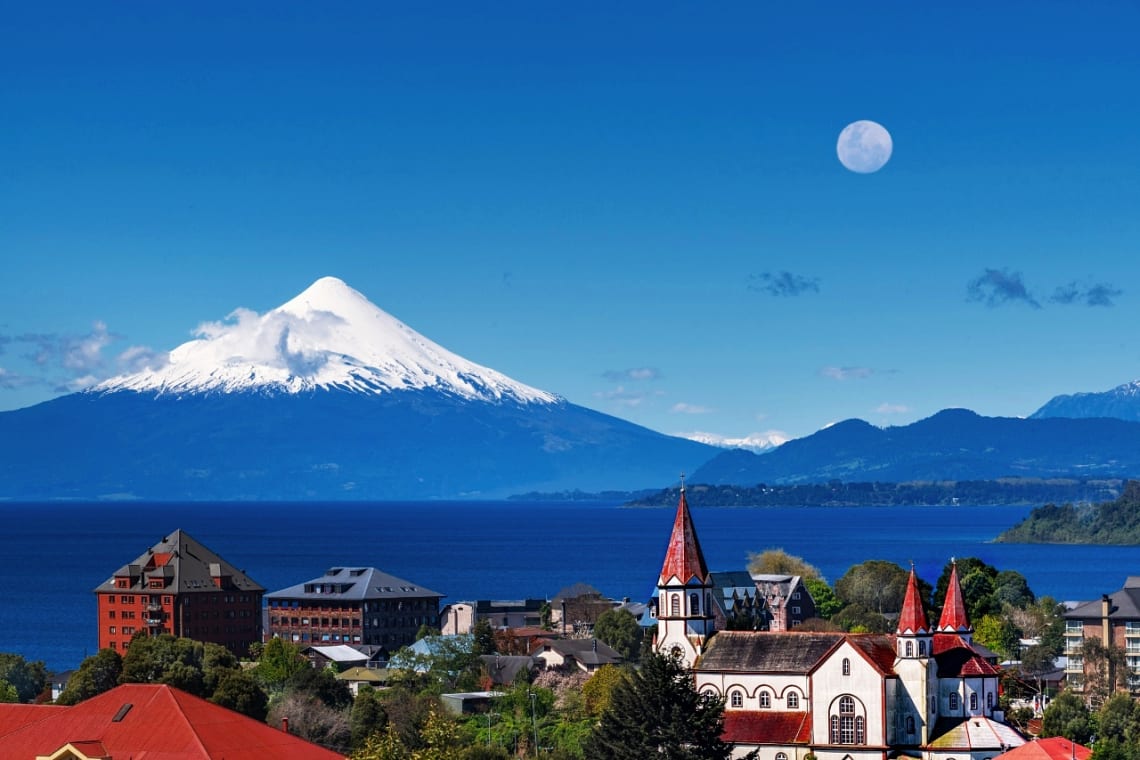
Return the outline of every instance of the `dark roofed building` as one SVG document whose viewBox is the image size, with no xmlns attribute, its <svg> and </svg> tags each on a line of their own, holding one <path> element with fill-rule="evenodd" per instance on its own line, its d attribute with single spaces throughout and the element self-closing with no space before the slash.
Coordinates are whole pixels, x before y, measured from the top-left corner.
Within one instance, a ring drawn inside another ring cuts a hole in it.
<svg viewBox="0 0 1140 760">
<path fill-rule="evenodd" d="M 439 627 L 439 601 L 444 595 L 371 567 L 334 567 L 318 578 L 268 594 L 269 634 L 299 644 L 367 644 L 382 647 L 389 653 L 414 642 L 420 626 Z"/>
<path fill-rule="evenodd" d="M 1082 648 L 1086 639 L 1095 639 L 1106 646 L 1113 646 L 1124 650 L 1128 653 L 1129 675 L 1129 688 L 1133 695 L 1140 694 L 1140 657 L 1134 653 L 1140 652 L 1140 576 L 1128 576 L 1122 588 L 1110 594 L 1104 594 L 1100 600 L 1081 603 L 1063 614 L 1066 623 L 1065 638 L 1065 653 L 1067 657 L 1066 677 L 1067 685 L 1077 691 L 1083 690 L 1085 679 L 1085 665 L 1082 654 Z"/>
<path fill-rule="evenodd" d="M 592 672 L 607 664 L 617 665 L 623 662 L 623 658 L 618 652 L 596 638 L 586 639 L 564 639 L 551 638 L 539 640 L 530 654 L 548 669 L 564 667 L 575 667 L 586 672 Z"/>
<path fill-rule="evenodd" d="M 165 633 L 223 645 L 239 656 L 247 655 L 250 645 L 261 641 L 261 607 L 264 588 L 239 569 L 181 530 L 176 530 L 120 569 L 94 590 L 98 601 L 99 647 L 125 652 L 132 637 L 139 632 L 155 635 Z"/>
</svg>

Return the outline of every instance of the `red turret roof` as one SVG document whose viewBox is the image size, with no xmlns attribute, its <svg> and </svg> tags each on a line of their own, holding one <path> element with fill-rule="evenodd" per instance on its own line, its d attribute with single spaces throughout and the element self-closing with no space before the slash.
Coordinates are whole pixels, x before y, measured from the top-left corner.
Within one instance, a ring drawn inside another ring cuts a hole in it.
<svg viewBox="0 0 1140 760">
<path fill-rule="evenodd" d="M 683 585 L 694 579 L 703 584 L 708 577 L 708 571 L 691 518 L 684 488 L 682 487 L 674 525 L 658 585 L 663 585 L 673 578 L 678 579 Z"/>
<path fill-rule="evenodd" d="M 967 615 L 957 572 L 956 563 L 953 563 L 940 620 L 938 626 L 938 632 L 967 632 L 972 631 Z"/>
<path fill-rule="evenodd" d="M 918 589 L 917 578 L 912 566 L 908 582 L 904 602 L 898 622 L 896 634 L 924 634 L 930 632 Z"/>
</svg>

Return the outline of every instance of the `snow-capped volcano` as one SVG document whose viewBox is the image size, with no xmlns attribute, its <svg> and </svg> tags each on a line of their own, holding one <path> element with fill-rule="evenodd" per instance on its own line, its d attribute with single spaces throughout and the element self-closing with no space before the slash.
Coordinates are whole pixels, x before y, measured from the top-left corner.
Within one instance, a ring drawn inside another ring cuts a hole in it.
<svg viewBox="0 0 1140 760">
<path fill-rule="evenodd" d="M 438 345 L 371 303 L 367 298 L 336 277 L 323 277 L 290 301 L 262 315 L 239 308 L 224 322 L 202 324 L 197 330 L 198 338 L 173 349 L 164 365 L 109 379 L 91 389 L 95 394 L 124 390 L 180 395 L 198 393 L 255 391 L 275 393 L 296 393 L 318 389 L 333 389 L 375 394 L 404 390 L 431 390 L 472 400 L 529 403 L 556 403 L 562 400 L 556 395 L 522 384 L 496 371 L 467 360 Z"/>
</svg>

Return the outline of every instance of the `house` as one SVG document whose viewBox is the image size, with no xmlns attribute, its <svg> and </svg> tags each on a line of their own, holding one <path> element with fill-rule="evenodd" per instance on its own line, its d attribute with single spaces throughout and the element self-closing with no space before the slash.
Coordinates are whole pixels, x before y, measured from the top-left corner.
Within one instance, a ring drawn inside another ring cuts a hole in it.
<svg viewBox="0 0 1140 760">
<path fill-rule="evenodd" d="M 444 595 L 371 567 L 333 567 L 320 577 L 265 595 L 268 602 L 269 635 L 300 644 L 363 644 L 380 646 L 388 653 L 413 643 L 421 626 L 439 627 L 439 601 Z"/>
<path fill-rule="evenodd" d="M 336 679 L 345 683 L 351 692 L 354 698 L 359 694 L 360 688 L 366 686 L 376 689 L 384 688 L 387 684 L 388 676 L 388 669 L 361 667 L 357 666 L 335 674 Z"/>
<path fill-rule="evenodd" d="M 716 630 L 767 630 L 771 624 L 771 614 L 764 596 L 758 590 L 759 584 L 754 580 L 754 576 L 745 571 L 710 572 L 713 586 L 713 609 Z"/>
<path fill-rule="evenodd" d="M 913 568 L 895 634 L 781 631 L 722 631 L 711 636 L 709 609 L 714 585 L 705 567 L 683 488 L 657 592 L 667 614 L 660 614 L 656 651 L 678 657 L 693 668 L 696 690 L 725 700 L 724 735 L 738 757 L 757 748 L 763 760 L 803 760 L 809 753 L 822 760 L 876 760 L 903 755 L 935 760 L 989 760 L 1006 749 L 1023 744 L 1025 739 L 1004 723 L 998 704 L 1000 671 L 972 646 L 972 634 L 956 570 L 952 569 L 944 607 L 937 626 L 928 625 Z"/>
<path fill-rule="evenodd" d="M 505 655 L 494 654 L 480 656 L 483 668 L 493 686 L 508 686 L 514 684 L 520 672 L 530 672 L 543 663 L 528 655 Z"/>
<path fill-rule="evenodd" d="M 344 757 L 276 728 L 166 685 L 150 684 L 124 684 L 71 707 L 16 705 L 0 705 L 0 756 L 8 760 L 116 760 L 130 758 L 160 757 L 164 760 L 262 760 L 268 757 L 286 757 L 292 760 L 335 760 Z"/>
<path fill-rule="evenodd" d="M 387 657 L 382 648 L 372 645 L 351 645 L 342 644 L 323 646 L 319 645 L 302 648 L 300 653 L 309 660 L 314 667 L 321 668 L 333 667 L 338 670 L 342 670 L 353 667 L 365 667 L 375 669 L 386 667 Z"/>
<path fill-rule="evenodd" d="M 251 645 L 261 641 L 261 615 L 263 588 L 247 575 L 182 530 L 177 530 L 163 538 L 96 588 L 99 648 L 111 648 L 123 655 L 136 632 L 154 635 L 165 633 L 223 645 L 239 657 L 247 655 Z"/>
<path fill-rule="evenodd" d="M 1089 760 L 1093 753 L 1091 749 L 1062 737 L 1052 737 L 1044 739 L 1036 739 L 995 757 L 994 760 L 1037 760 Z"/>
<path fill-rule="evenodd" d="M 543 608 L 549 609 L 549 603 L 543 599 L 523 599 L 521 600 L 485 600 L 458 602 L 445 606 L 440 614 L 440 631 L 446 635 L 469 633 L 473 630 L 475 623 L 486 619 L 495 629 L 542 626 Z"/>
<path fill-rule="evenodd" d="M 1082 648 L 1086 640 L 1095 640 L 1106 646 L 1113 646 L 1125 651 L 1129 668 L 1129 687 L 1134 696 L 1140 694 L 1140 576 L 1131 576 L 1126 578 L 1123 588 L 1113 593 L 1103 595 L 1101 599 L 1077 604 L 1063 614 L 1066 626 L 1065 632 L 1066 678 L 1067 685 L 1076 691 L 1082 691 L 1088 678 Z"/>
<path fill-rule="evenodd" d="M 802 577 L 797 575 L 769 574 L 751 574 L 755 586 L 757 595 L 765 602 L 769 618 L 768 629 L 772 631 L 788 631 L 800 625 L 806 620 L 817 617 L 815 602 L 803 581 Z"/>
<path fill-rule="evenodd" d="M 621 655 L 603 642 L 594 639 L 568 639 L 549 638 L 538 640 L 530 655 L 541 663 L 544 669 L 575 668 L 590 673 L 607 664 L 617 665 L 624 661 Z"/>
</svg>

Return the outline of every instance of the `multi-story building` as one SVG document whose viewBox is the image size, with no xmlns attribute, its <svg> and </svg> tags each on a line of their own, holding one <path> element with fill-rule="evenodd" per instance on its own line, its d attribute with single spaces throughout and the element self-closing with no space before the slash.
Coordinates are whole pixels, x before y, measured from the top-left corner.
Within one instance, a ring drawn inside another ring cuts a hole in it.
<svg viewBox="0 0 1140 760">
<path fill-rule="evenodd" d="M 1124 651 L 1130 672 L 1128 680 L 1130 691 L 1134 694 L 1140 693 L 1140 576 L 1130 576 L 1126 580 L 1123 588 L 1111 594 L 1104 594 L 1100 600 L 1082 603 L 1064 613 L 1065 628 L 1066 679 L 1067 685 L 1077 691 L 1083 690 L 1089 676 L 1083 654 L 1085 640 L 1096 640 L 1106 647 L 1114 647 Z"/>
<path fill-rule="evenodd" d="M 133 636 L 141 632 L 152 635 L 165 633 L 223 645 L 239 656 L 247 655 L 250 645 L 261 641 L 261 612 L 263 587 L 182 530 L 175 530 L 130 563 L 122 567 L 95 589 L 98 609 L 99 647 L 125 652 Z"/>
<path fill-rule="evenodd" d="M 752 578 L 755 583 L 758 597 L 765 601 L 770 615 L 769 631 L 787 631 L 799 626 L 806 620 L 817 616 L 814 600 L 800 576 L 796 575 L 766 574 L 752 574 Z"/>
<path fill-rule="evenodd" d="M 475 623 L 485 619 L 496 629 L 535 627 L 541 627 L 543 607 L 550 608 L 549 603 L 543 599 L 523 599 L 521 600 L 482 600 L 457 602 L 446 605 L 441 613 L 441 632 L 445 635 L 455 635 L 469 633 L 473 630 Z"/>
<path fill-rule="evenodd" d="M 320 577 L 266 595 L 268 606 L 268 635 L 301 644 L 365 644 L 379 646 L 390 652 L 413 643 L 420 626 L 439 627 L 439 602 L 444 595 L 373 568 L 333 567 Z"/>
</svg>

